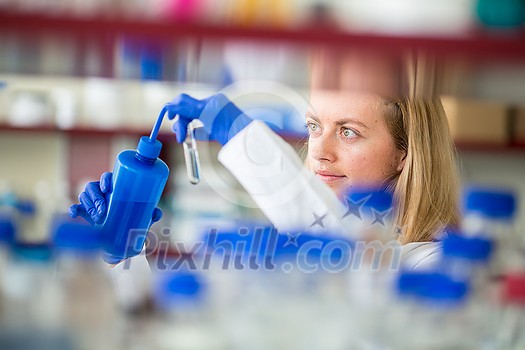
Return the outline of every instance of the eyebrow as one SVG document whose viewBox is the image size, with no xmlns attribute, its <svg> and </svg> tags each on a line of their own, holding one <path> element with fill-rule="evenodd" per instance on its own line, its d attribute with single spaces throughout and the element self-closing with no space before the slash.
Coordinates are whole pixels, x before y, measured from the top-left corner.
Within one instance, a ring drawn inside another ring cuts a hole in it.
<svg viewBox="0 0 525 350">
<path fill-rule="evenodd" d="M 334 125 L 341 126 L 349 123 L 352 124 L 358 125 L 366 129 L 370 129 L 365 124 L 358 120 L 354 118 L 345 118 L 343 119 L 337 120 Z M 307 111 L 306 116 L 306 117 L 310 118 L 319 123 L 321 123 L 320 122 L 319 118 L 308 112 Z"/>
</svg>

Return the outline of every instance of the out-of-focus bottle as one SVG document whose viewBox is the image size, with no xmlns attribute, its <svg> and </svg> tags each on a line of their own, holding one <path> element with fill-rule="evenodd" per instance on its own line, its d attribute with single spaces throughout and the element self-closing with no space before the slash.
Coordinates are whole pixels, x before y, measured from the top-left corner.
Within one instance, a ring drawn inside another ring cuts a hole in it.
<svg viewBox="0 0 525 350">
<path fill-rule="evenodd" d="M 52 311 L 60 317 L 64 329 L 73 340 L 77 349 L 115 349 L 118 344 L 119 319 L 112 284 L 107 269 L 107 265 L 101 260 L 103 243 L 102 234 L 99 228 L 79 220 L 63 216 L 55 216 L 52 227 L 52 239 L 55 257 L 55 271 L 53 280 L 58 287 L 57 292 L 60 302 L 59 308 Z"/>
<path fill-rule="evenodd" d="M 514 217 L 516 209 L 516 199 L 515 195 L 512 191 L 475 187 L 470 187 L 465 190 L 463 197 L 463 206 L 464 214 L 462 224 L 462 232 L 467 236 L 484 238 L 492 240 L 494 245 L 494 254 L 491 262 L 490 273 L 497 276 L 509 269 L 523 266 L 523 242 L 518 236 L 514 228 Z"/>
<path fill-rule="evenodd" d="M 496 341 L 493 348 L 504 349 L 525 349 L 525 336 L 523 330 L 525 327 L 525 271 L 517 273 L 508 274 L 503 281 L 502 290 L 501 308 L 499 317 L 495 317 L 495 324 L 497 324 L 495 337 Z"/>
<path fill-rule="evenodd" d="M 461 282 L 467 282 L 471 286 L 470 299 L 470 306 L 480 317 L 476 319 L 476 327 L 475 332 L 478 336 L 479 343 L 487 345 L 491 344 L 493 336 L 493 325 L 491 318 L 485 316 L 497 313 L 497 306 L 494 299 L 494 284 L 491 278 L 489 267 L 490 267 L 493 249 L 493 241 L 484 237 L 477 236 L 471 237 L 461 235 L 456 232 L 450 233 L 443 239 L 442 254 L 442 258 L 438 267 L 438 270 L 454 281 Z"/>
<path fill-rule="evenodd" d="M 289 0 L 282 1 L 274 0 L 268 0 L 264 1 L 258 0 L 234 0 L 232 3 L 232 22 L 237 25 L 244 26 L 257 26 L 286 27 L 290 26 L 291 23 L 295 22 L 295 18 L 291 9 L 293 6 Z"/>
<path fill-rule="evenodd" d="M 15 240 L 16 234 L 16 228 L 17 230 L 14 214 L 9 212 L 4 212 L 0 211 L 0 276 L 2 275 L 8 261 L 9 254 L 11 247 Z"/>
<path fill-rule="evenodd" d="M 493 249 L 493 241 L 484 237 L 472 237 L 464 236 L 457 232 L 450 232 L 442 241 L 442 260 L 439 265 L 439 270 L 452 279 L 458 281 L 472 281 L 474 289 L 487 278 L 487 271 Z"/>
<path fill-rule="evenodd" d="M 348 221 L 355 229 L 358 233 L 358 239 L 368 242 L 373 242 L 386 243 L 397 239 L 396 230 L 393 223 L 394 209 L 393 195 L 384 189 L 366 190 L 355 189 L 348 193 L 346 199 L 348 206 L 348 210 L 343 219 Z"/>
<path fill-rule="evenodd" d="M 166 164 L 158 158 L 162 145 L 158 140 L 144 136 L 139 141 L 137 150 L 125 150 L 118 155 L 114 168 L 110 193 L 108 200 L 108 214 L 102 226 L 102 231 L 104 235 L 104 249 L 109 256 L 109 261 L 116 262 L 138 255 L 142 249 L 151 223 L 153 212 L 161 196 L 169 174 L 169 170 Z"/>
<path fill-rule="evenodd" d="M 345 271 L 352 246 L 346 239 L 336 236 L 316 235 L 306 232 L 279 233 L 273 228 L 241 228 L 236 232 L 213 233 L 216 237 L 209 238 L 209 254 L 215 254 L 209 273 L 210 291 L 213 296 L 214 308 L 219 316 L 232 349 L 242 349 L 256 347 L 262 349 L 276 348 L 297 349 L 344 349 L 348 342 L 348 325 L 346 321 Z"/>
<path fill-rule="evenodd" d="M 445 275 L 434 272 L 408 272 L 400 274 L 397 287 L 400 297 L 392 309 L 393 315 L 388 316 L 391 321 L 392 331 L 391 344 L 392 348 L 407 349 L 442 349 L 446 348 L 465 349 L 480 348 L 478 341 L 476 311 L 469 305 L 469 283 L 454 281 Z"/>
<path fill-rule="evenodd" d="M 213 295 L 209 295 L 204 277 L 199 272 L 182 271 L 157 271 L 153 295 L 157 316 L 151 325 L 151 339 L 152 343 L 147 346 L 153 349 L 171 349 L 175 348 L 196 350 L 201 349 L 206 350 L 227 349 L 223 333 L 208 300 Z"/>
<path fill-rule="evenodd" d="M 11 248 L 15 238 L 16 234 L 15 220 L 14 219 L 12 213 L 0 211 L 0 284 L 6 283 L 5 278 L 6 270 L 8 266 Z M 3 290 L 4 289 L 0 288 L 0 319 L 1 321 L 4 312 L 6 300 L 5 301 Z"/>
<path fill-rule="evenodd" d="M 353 331 L 352 342 L 348 347 L 353 348 L 361 348 L 365 347 L 378 348 L 388 346 L 387 341 L 383 313 L 391 304 L 393 296 L 392 292 L 396 275 L 401 265 L 401 246 L 397 241 L 396 229 L 393 220 L 395 212 L 392 194 L 382 189 L 370 190 L 360 190 L 354 189 L 347 196 L 348 211 L 346 219 L 356 231 L 355 249 L 352 256 L 352 263 L 347 273 L 347 290 L 349 307 L 348 320 L 352 325 Z"/>
<path fill-rule="evenodd" d="M 31 237 L 31 232 L 34 236 L 34 232 L 36 228 L 36 207 L 34 202 L 30 200 L 19 198 L 10 187 L 8 181 L 0 181 L 0 214 L 4 223 L 0 230 L 4 230 L 4 235 L 13 233 L 10 231 L 14 228 L 16 232 L 16 239 L 23 240 Z M 10 239 L 15 239 L 15 236 Z"/>
<path fill-rule="evenodd" d="M 16 242 L 18 243 L 13 244 L 7 266 L 0 285 L 3 296 L 4 306 L 0 323 L 0 348 L 19 349 L 50 349 L 54 348 L 67 349 L 72 349 L 73 345 L 71 340 L 63 330 L 58 310 L 61 302 L 56 283 L 53 278 L 52 262 L 52 251 L 50 246 L 44 243 L 34 244 Z"/>
<path fill-rule="evenodd" d="M 476 0 L 476 12 L 478 19 L 485 27 L 495 29 L 519 29 L 525 22 L 525 3 L 520 0 Z"/>
</svg>

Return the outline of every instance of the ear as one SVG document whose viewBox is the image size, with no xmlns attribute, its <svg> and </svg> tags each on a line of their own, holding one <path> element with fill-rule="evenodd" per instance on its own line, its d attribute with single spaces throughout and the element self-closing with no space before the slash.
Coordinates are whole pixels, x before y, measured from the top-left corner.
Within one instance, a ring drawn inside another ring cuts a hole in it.
<svg viewBox="0 0 525 350">
<path fill-rule="evenodd" d="M 398 159 L 399 159 L 397 167 L 397 172 L 401 172 L 403 169 L 405 165 L 407 154 L 407 152 L 405 151 L 400 150 L 399 156 Z"/>
</svg>

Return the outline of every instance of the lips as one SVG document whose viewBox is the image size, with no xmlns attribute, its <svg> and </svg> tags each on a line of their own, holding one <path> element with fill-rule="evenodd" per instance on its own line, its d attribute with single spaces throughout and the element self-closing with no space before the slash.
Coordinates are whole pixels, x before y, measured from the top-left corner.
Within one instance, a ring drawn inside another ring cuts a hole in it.
<svg viewBox="0 0 525 350">
<path fill-rule="evenodd" d="M 315 172 L 318 177 L 323 181 L 328 183 L 338 181 L 342 179 L 346 178 L 346 176 L 337 174 L 329 171 L 324 171 L 320 170 Z"/>
</svg>

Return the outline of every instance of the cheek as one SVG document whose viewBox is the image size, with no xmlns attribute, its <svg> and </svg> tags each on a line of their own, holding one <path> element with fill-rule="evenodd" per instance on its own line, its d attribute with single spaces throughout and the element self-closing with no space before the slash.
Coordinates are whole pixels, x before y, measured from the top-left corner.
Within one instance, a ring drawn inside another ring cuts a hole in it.
<svg viewBox="0 0 525 350">
<path fill-rule="evenodd" d="M 313 145 L 309 138 L 305 144 L 306 148 L 305 159 L 305 163 L 308 168 L 310 168 L 310 161 L 313 157 L 312 158 L 312 153 Z"/>
<path fill-rule="evenodd" d="M 342 165 L 346 171 L 346 174 L 350 181 L 357 183 L 380 183 L 392 175 L 396 171 L 397 165 L 395 157 L 395 153 L 390 147 L 386 147 L 382 144 L 374 145 L 368 144 L 357 147 L 353 147 L 347 150 L 342 158 Z"/>
</svg>

